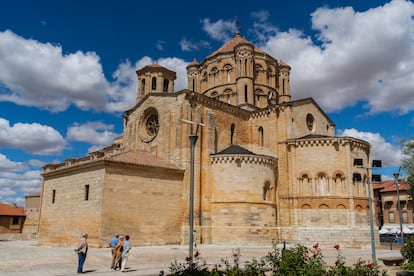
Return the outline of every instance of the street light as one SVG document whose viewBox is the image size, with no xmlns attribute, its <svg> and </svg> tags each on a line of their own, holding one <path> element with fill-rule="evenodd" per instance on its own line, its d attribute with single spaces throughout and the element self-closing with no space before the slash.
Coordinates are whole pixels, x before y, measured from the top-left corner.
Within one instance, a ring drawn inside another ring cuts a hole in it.
<svg viewBox="0 0 414 276">
<path fill-rule="evenodd" d="M 375 241 L 374 224 L 373 217 L 371 192 L 370 181 L 370 175 L 369 170 L 382 167 L 382 163 L 381 160 L 373 160 L 372 163 L 372 167 L 363 167 L 362 160 L 363 159 L 354 159 L 354 165 L 357 165 L 358 168 L 361 168 L 366 169 L 367 177 L 368 200 L 369 206 L 369 213 L 370 229 L 371 243 L 371 247 L 372 261 L 376 263 L 376 248 Z"/>
<path fill-rule="evenodd" d="M 192 124 L 197 126 L 196 129 L 195 133 L 190 133 L 189 138 L 191 145 L 191 158 L 190 165 L 191 163 L 190 174 L 190 189 L 189 212 L 189 252 L 190 262 L 192 262 L 193 256 L 193 247 L 194 233 L 193 235 L 194 221 L 194 176 L 195 154 L 195 147 L 198 137 L 198 131 L 200 126 L 204 126 L 205 125 L 200 122 L 196 122 L 188 120 L 183 119 L 179 119 L 182 123 Z"/>
<path fill-rule="evenodd" d="M 397 171 L 393 173 L 393 175 L 395 179 L 394 187 L 396 187 L 397 193 L 397 205 L 399 217 L 400 231 L 400 244 L 404 243 L 403 242 L 403 232 L 402 221 L 402 217 L 400 201 L 400 197 L 398 179 L 400 174 L 399 171 Z"/>
</svg>

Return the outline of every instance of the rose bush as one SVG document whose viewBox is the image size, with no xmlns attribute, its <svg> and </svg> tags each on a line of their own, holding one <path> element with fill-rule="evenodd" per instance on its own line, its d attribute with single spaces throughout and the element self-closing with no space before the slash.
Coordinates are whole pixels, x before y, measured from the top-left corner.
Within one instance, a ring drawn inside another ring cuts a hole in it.
<svg viewBox="0 0 414 276">
<path fill-rule="evenodd" d="M 246 261 L 242 266 L 240 263 L 240 249 L 234 250 L 230 260 L 222 258 L 221 263 L 209 268 L 201 257 L 200 253 L 197 251 L 193 258 L 187 256 L 186 263 L 179 263 L 176 261 L 169 267 L 170 271 L 168 275 L 199 275 L 228 276 L 248 276 L 255 275 L 259 276 L 270 275 L 276 276 L 289 275 L 316 276 L 374 276 L 387 275 L 386 270 L 380 270 L 377 264 L 359 260 L 351 266 L 346 266 L 345 260 L 338 244 L 333 246 L 337 251 L 337 257 L 334 265 L 330 266 L 325 263 L 321 249 L 318 243 L 314 243 L 311 249 L 299 244 L 291 248 L 280 251 L 275 244 L 273 250 L 258 260 L 254 259 L 250 261 Z M 159 275 L 165 275 L 162 270 Z"/>
</svg>

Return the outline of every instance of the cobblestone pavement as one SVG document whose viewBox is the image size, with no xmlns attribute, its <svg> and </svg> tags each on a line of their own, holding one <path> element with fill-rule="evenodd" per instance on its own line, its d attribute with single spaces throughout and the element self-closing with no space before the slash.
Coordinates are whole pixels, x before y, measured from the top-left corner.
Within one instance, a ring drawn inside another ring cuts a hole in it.
<svg viewBox="0 0 414 276">
<path fill-rule="evenodd" d="M 37 240 L 14 235 L 4 235 L 0 236 L 0 275 L 42 276 L 47 275 L 61 276 L 66 275 L 77 275 L 77 256 L 72 247 L 42 246 L 37 244 Z M 144 275 L 159 275 L 160 271 L 169 272 L 169 267 L 174 261 L 183 262 L 188 253 L 188 246 L 176 245 L 152 246 L 133 247 L 128 262 L 128 272 L 124 273 L 110 269 L 111 255 L 109 248 L 90 248 L 84 267 L 85 274 L 90 275 Z M 243 264 L 246 260 L 259 259 L 273 249 L 269 246 L 240 246 L 218 245 L 199 245 L 198 250 L 207 264 L 219 264 L 223 258 L 232 261 L 233 250 L 240 249 L 241 257 L 239 263 Z M 344 248 L 340 250 L 348 266 L 356 262 L 359 258 L 367 261 L 371 259 L 371 249 L 352 249 Z M 400 256 L 399 249 L 396 245 L 391 251 L 389 246 L 379 246 L 376 251 L 377 258 L 393 256 Z M 334 263 L 337 253 L 335 249 L 321 247 L 324 259 L 329 264 Z M 380 260 L 381 269 L 386 269 L 390 276 L 394 275 L 399 267 L 385 267 Z"/>
</svg>

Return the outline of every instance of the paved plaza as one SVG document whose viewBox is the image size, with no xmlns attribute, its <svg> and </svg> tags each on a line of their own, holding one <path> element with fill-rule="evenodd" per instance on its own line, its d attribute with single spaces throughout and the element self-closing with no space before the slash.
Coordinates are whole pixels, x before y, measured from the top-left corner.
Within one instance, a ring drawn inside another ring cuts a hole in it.
<svg viewBox="0 0 414 276">
<path fill-rule="evenodd" d="M 37 245 L 37 240 L 24 235 L 2 234 L 0 238 L 0 275 L 44 276 L 49 275 L 77 275 L 77 256 L 73 249 L 78 241 L 74 241 L 73 247 L 43 246 Z M 133 247 L 128 262 L 128 273 L 110 270 L 111 253 L 109 248 L 90 248 L 84 268 L 86 275 L 159 275 L 160 271 L 169 272 L 168 266 L 176 260 L 182 263 L 188 254 L 188 246 L 176 245 L 169 245 L 165 246 L 147 246 Z M 209 265 L 221 263 L 221 259 L 227 259 L 231 261 L 233 250 L 240 249 L 241 263 L 254 258 L 259 259 L 273 249 L 271 246 L 257 246 L 199 245 L 198 250 Z M 359 258 L 367 261 L 371 259 L 371 249 L 357 249 L 341 248 L 342 254 L 345 258 L 347 265 L 351 265 Z M 377 247 L 377 258 L 393 256 L 400 256 L 399 248 L 394 245 L 393 250 L 387 245 Z M 321 247 L 324 259 L 328 264 L 332 264 L 335 260 L 337 253 L 335 249 Z M 385 267 L 380 260 L 381 269 L 386 269 L 389 275 L 394 275 L 399 267 Z"/>
</svg>

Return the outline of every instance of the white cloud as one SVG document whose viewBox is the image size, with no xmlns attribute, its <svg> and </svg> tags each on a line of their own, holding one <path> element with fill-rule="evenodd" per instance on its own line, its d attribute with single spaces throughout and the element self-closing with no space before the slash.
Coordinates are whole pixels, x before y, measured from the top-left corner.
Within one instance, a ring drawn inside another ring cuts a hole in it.
<svg viewBox="0 0 414 276">
<path fill-rule="evenodd" d="M 16 123 L 12 127 L 6 119 L 0 118 L 0 148 L 13 148 L 22 150 L 33 154 L 44 155 L 59 154 L 65 148 L 65 141 L 58 131 L 57 131 L 51 127 L 35 123 L 27 124 L 29 123 Z"/>
<path fill-rule="evenodd" d="M 26 167 L 24 163 L 20 162 L 15 162 L 10 160 L 4 155 L 0 153 L 0 171 L 5 172 L 20 171 L 25 169 Z"/>
<path fill-rule="evenodd" d="M 23 38 L 7 30 L 0 33 L 0 101 L 9 101 L 21 105 L 38 107 L 56 112 L 65 110 L 71 103 L 83 109 L 103 108 L 106 101 L 105 92 L 108 86 L 103 73 L 99 58 L 95 53 L 91 52 L 84 53 L 80 51 L 64 55 L 60 46 L 48 43 L 44 44 L 34 40 Z"/>
<path fill-rule="evenodd" d="M 347 136 L 356 138 L 364 140 L 370 143 L 372 151 L 372 159 L 378 160 L 382 160 L 383 164 L 398 166 L 401 162 L 403 156 L 399 145 L 393 145 L 385 141 L 383 137 L 378 133 L 365 132 L 356 130 L 357 129 L 347 129 L 338 132 L 338 136 Z"/>
<path fill-rule="evenodd" d="M 414 94 L 412 93 L 414 85 L 414 4 L 408 1 L 394 0 L 387 4 L 364 12 L 355 12 L 351 7 L 333 9 L 323 8 L 317 9 L 312 15 L 312 26 L 318 33 L 316 41 L 297 30 L 290 30 L 286 32 L 281 32 L 269 37 L 262 47 L 274 57 L 284 60 L 292 66 L 291 79 L 292 97 L 297 98 L 312 96 L 328 112 L 339 110 L 352 105 L 359 101 L 367 101 L 366 108 L 372 113 L 394 110 L 404 113 L 414 109 Z"/>
<path fill-rule="evenodd" d="M 24 196 L 27 195 L 40 192 L 42 180 L 41 175 L 41 171 L 37 170 L 31 170 L 33 171 L 18 172 L 14 173 L 8 172 L 0 172 L 0 202 L 7 203 L 16 203 L 20 206 L 24 206 Z"/>
<path fill-rule="evenodd" d="M 197 45 L 186 38 L 185 37 L 181 39 L 180 44 L 182 51 L 188 52 L 192 51 L 197 50 L 199 49 L 198 45 Z"/>
<path fill-rule="evenodd" d="M 224 42 L 227 41 L 233 37 L 237 30 L 237 22 L 233 20 L 226 20 L 220 19 L 215 22 L 210 22 L 210 18 L 206 18 L 201 20 L 202 25 L 202 29 L 208 34 L 208 36 L 215 40 Z"/>
<path fill-rule="evenodd" d="M 88 122 L 83 124 L 79 124 L 75 123 L 74 125 L 69 127 L 67 131 L 67 140 L 86 142 L 95 145 L 99 147 L 111 145 L 113 142 L 114 138 L 121 135 L 113 132 L 114 126 L 112 125 L 107 125 L 101 122 Z"/>
<path fill-rule="evenodd" d="M 164 47 L 165 41 L 159 40 L 156 42 L 156 47 L 159 51 L 163 51 L 164 49 Z"/>
<path fill-rule="evenodd" d="M 270 14 L 268 11 L 264 10 L 260 10 L 258 11 L 252 12 L 250 16 L 253 20 L 253 26 L 248 29 L 248 33 L 253 35 L 252 36 L 260 43 L 265 43 L 268 39 L 268 38 L 276 35 L 278 30 L 277 28 L 269 24 L 268 21 Z"/>
</svg>

